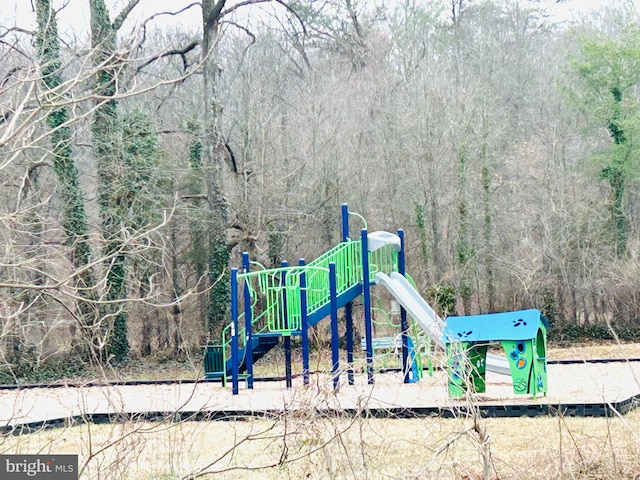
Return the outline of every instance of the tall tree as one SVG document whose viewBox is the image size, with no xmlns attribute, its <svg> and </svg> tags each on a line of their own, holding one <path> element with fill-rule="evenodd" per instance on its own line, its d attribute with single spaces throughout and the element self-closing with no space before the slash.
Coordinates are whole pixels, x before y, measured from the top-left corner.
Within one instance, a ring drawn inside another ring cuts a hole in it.
<svg viewBox="0 0 640 480">
<path fill-rule="evenodd" d="M 59 191 L 62 201 L 61 225 L 65 236 L 65 244 L 69 249 L 70 262 L 79 271 L 75 284 L 78 290 L 78 295 L 85 300 L 80 302 L 80 325 L 88 327 L 90 332 L 95 319 L 94 271 L 89 266 L 91 255 L 91 249 L 88 239 L 88 221 L 81 188 L 72 149 L 73 134 L 69 122 L 70 118 L 67 106 L 62 100 L 62 62 L 60 56 L 60 45 L 58 35 L 56 13 L 49 0 L 36 0 L 37 23 L 36 42 L 44 93 L 45 105 L 49 110 L 46 123 L 51 130 L 51 138 L 53 161 L 53 168 L 59 183 Z"/>
<path fill-rule="evenodd" d="M 620 26 L 619 35 L 614 36 L 595 31 L 593 38 L 583 38 L 580 55 L 571 59 L 571 67 L 576 81 L 569 90 L 573 105 L 588 115 L 598 128 L 606 130 L 610 138 L 610 144 L 596 157 L 600 167 L 600 177 L 608 183 L 610 190 L 609 206 L 611 214 L 613 244 L 617 256 L 621 256 L 626 252 L 629 229 L 625 208 L 626 190 L 631 179 L 637 177 L 640 155 L 635 139 L 640 133 L 640 104 L 635 90 L 640 86 L 640 28 L 635 22 Z"/>
<path fill-rule="evenodd" d="M 98 186 L 98 199 L 102 231 L 105 243 L 104 249 L 106 277 L 106 290 L 105 317 L 108 322 L 107 357 L 112 356 L 117 363 L 125 362 L 128 358 L 129 348 L 126 311 L 121 301 L 126 299 L 126 256 L 124 250 L 123 223 L 122 212 L 127 200 L 120 195 L 124 192 L 119 188 L 118 181 L 125 167 L 122 151 L 119 147 L 120 129 L 118 123 L 118 108 L 115 96 L 119 88 L 119 72 L 123 67 L 123 63 L 116 58 L 117 33 L 129 14 L 140 0 L 131 0 L 112 23 L 109 12 L 104 0 L 90 0 L 91 24 L 91 38 L 94 65 L 96 69 L 96 87 L 97 102 L 92 127 L 94 153 L 97 164 Z"/>
<path fill-rule="evenodd" d="M 224 11 L 226 0 L 203 0 L 202 5 L 203 32 L 202 47 L 202 70 L 204 102 L 204 119 L 202 133 L 202 166 L 206 173 L 206 189 L 210 214 L 209 253 L 209 276 L 211 285 L 207 323 L 207 331 L 210 336 L 214 334 L 217 326 L 221 325 L 226 316 L 229 296 L 227 272 L 230 255 L 227 245 L 228 207 L 223 194 L 223 183 L 222 170 L 224 161 L 222 156 L 224 143 L 222 139 L 220 125 L 222 109 L 218 94 L 218 84 L 219 72 L 217 50 L 220 32 L 220 24 Z"/>
<path fill-rule="evenodd" d="M 468 206 L 468 174 L 469 149 L 464 138 L 457 154 L 458 168 L 458 240 L 456 246 L 456 259 L 461 271 L 458 290 L 461 297 L 464 314 L 471 315 L 471 298 L 474 292 L 472 272 L 473 260 L 475 253 L 470 237 L 469 226 L 470 220 Z"/>
<path fill-rule="evenodd" d="M 207 332 L 210 337 L 216 333 L 216 329 L 226 320 L 229 303 L 229 282 L 228 269 L 231 249 L 236 242 L 228 240 L 229 225 L 228 212 L 228 203 L 224 195 L 223 173 L 226 164 L 230 165 L 233 172 L 237 173 L 234 157 L 222 134 L 222 122 L 223 104 L 219 94 L 220 69 L 219 64 L 219 44 L 223 19 L 239 8 L 255 4 L 273 2 L 288 8 L 287 3 L 281 0 L 252 0 L 230 4 L 225 0 L 202 0 L 202 21 L 203 27 L 202 56 L 203 102 L 204 107 L 200 141 L 196 143 L 198 162 L 193 163 L 195 158 L 192 154 L 192 165 L 202 169 L 205 177 L 209 213 L 208 263 L 209 271 L 210 291 L 206 327 Z"/>
</svg>

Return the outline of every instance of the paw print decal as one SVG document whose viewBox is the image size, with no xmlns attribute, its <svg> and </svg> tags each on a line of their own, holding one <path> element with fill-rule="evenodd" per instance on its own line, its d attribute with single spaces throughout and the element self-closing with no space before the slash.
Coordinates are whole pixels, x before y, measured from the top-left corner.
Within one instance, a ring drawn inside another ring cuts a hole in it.
<svg viewBox="0 0 640 480">
<path fill-rule="evenodd" d="M 457 333 L 457 337 L 460 339 L 466 338 L 472 334 L 474 332 L 472 331 L 465 331 L 463 332 L 459 332 Z"/>
<path fill-rule="evenodd" d="M 518 319 L 513 321 L 513 325 L 514 327 L 525 326 L 527 325 L 526 321 L 523 319 Z"/>
</svg>

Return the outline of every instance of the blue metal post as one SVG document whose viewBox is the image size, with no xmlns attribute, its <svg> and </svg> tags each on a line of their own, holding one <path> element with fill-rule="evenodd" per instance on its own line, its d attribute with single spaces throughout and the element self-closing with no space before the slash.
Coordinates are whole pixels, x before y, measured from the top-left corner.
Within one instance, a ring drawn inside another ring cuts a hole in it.
<svg viewBox="0 0 640 480">
<path fill-rule="evenodd" d="M 300 294 L 301 296 L 300 300 L 301 310 L 301 335 L 303 370 L 303 382 L 305 386 L 309 385 L 309 344 L 308 329 L 307 306 L 307 285 L 306 272 L 302 271 L 300 275 Z M 298 260 L 300 266 L 304 266 L 306 261 L 302 258 Z"/>
<path fill-rule="evenodd" d="M 348 206 L 345 202 L 345 204 L 342 204 L 341 214 L 342 222 L 342 240 L 343 242 L 348 240 L 349 236 L 349 217 Z"/>
<path fill-rule="evenodd" d="M 332 363 L 333 385 L 334 391 L 338 389 L 339 381 L 339 343 L 338 320 L 337 288 L 336 265 L 332 261 L 329 265 L 329 280 L 330 300 L 331 322 L 331 335 L 332 357 Z"/>
<path fill-rule="evenodd" d="M 348 302 L 345 306 L 346 348 L 347 352 L 348 374 L 348 381 L 349 385 L 354 385 L 353 356 L 353 302 Z M 342 205 L 342 242 L 345 242 L 349 240 L 349 215 L 348 206 L 346 203 Z"/>
<path fill-rule="evenodd" d="M 283 339 L 285 354 L 285 372 L 286 388 L 292 388 L 292 376 L 291 353 L 291 338 L 288 332 L 287 332 Z M 283 322 L 284 328 L 288 330 L 287 294 L 286 285 L 287 280 L 286 271 L 282 271 L 281 276 L 282 300 L 282 306 Z M 280 265 L 284 268 L 288 266 L 288 262 L 284 261 Z"/>
<path fill-rule="evenodd" d="M 238 268 L 232 268 L 231 273 L 231 316 L 232 320 L 231 333 L 231 352 L 232 374 L 232 394 L 237 396 L 239 388 L 239 383 L 238 379 L 239 375 L 238 354 L 238 282 L 237 278 L 238 272 Z M 226 375 L 226 370 L 223 374 Z"/>
<path fill-rule="evenodd" d="M 248 281 L 245 281 L 244 286 L 244 304 L 245 326 L 245 358 L 247 378 L 247 386 L 249 389 L 253 389 L 253 345 L 252 322 L 252 311 L 251 307 L 252 303 Z M 244 252 L 242 255 L 242 261 L 243 271 L 247 274 L 250 270 L 250 261 L 248 252 Z"/>
<path fill-rule="evenodd" d="M 352 302 L 348 302 L 345 306 L 345 315 L 346 329 L 345 333 L 346 337 L 346 342 L 347 358 L 348 368 L 347 372 L 348 376 L 348 381 L 349 385 L 354 385 L 353 355 L 354 342 L 353 341 L 353 306 Z"/>
<path fill-rule="evenodd" d="M 402 363 L 404 375 L 403 383 L 409 383 L 410 379 L 410 370 L 408 365 L 409 355 L 409 342 L 410 340 L 408 335 L 409 327 L 407 319 L 407 313 L 404 307 L 401 307 L 401 322 L 402 344 Z M 400 250 L 398 253 L 398 270 L 400 274 L 404 276 L 406 272 L 405 261 L 405 250 L 404 231 L 400 228 L 397 232 L 400 239 Z M 413 349 L 413 355 L 419 354 L 414 351 Z"/>
<path fill-rule="evenodd" d="M 374 384 L 373 373 L 372 322 L 371 311 L 371 299 L 370 290 L 369 267 L 368 242 L 367 233 L 367 229 L 361 229 L 361 236 L 362 259 L 363 281 L 363 294 L 365 329 L 366 351 L 367 374 L 368 384 Z"/>
</svg>

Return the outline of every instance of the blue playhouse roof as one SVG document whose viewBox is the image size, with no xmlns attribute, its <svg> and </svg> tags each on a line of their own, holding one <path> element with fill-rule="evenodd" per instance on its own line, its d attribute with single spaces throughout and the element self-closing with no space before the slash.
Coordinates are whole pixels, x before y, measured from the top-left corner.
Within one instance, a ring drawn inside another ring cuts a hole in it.
<svg viewBox="0 0 640 480">
<path fill-rule="evenodd" d="M 505 340 L 526 340 L 535 338 L 541 321 L 548 329 L 548 323 L 545 317 L 536 309 L 528 309 L 519 311 L 489 314 L 465 316 L 452 316 L 447 318 L 443 336 L 444 342 L 457 341 L 464 341 L 471 342 Z"/>
</svg>

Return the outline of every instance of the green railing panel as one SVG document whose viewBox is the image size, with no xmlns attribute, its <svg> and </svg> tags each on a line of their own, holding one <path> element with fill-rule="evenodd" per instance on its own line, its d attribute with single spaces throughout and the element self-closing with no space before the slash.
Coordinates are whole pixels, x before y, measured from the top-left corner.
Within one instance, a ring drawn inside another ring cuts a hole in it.
<svg viewBox="0 0 640 480">
<path fill-rule="evenodd" d="M 303 266 L 294 266 L 254 271 L 238 274 L 238 280 L 242 285 L 240 291 L 244 291 L 244 286 L 248 287 L 251 300 L 252 331 L 258 334 L 268 332 L 286 335 L 301 329 L 300 281 L 302 272 L 306 273 L 307 291 L 307 314 L 310 315 L 327 305 L 330 301 L 329 288 L 329 264 L 333 262 L 336 266 L 337 294 L 342 294 L 362 281 L 362 253 L 360 240 L 350 240 L 341 243 L 311 262 Z M 389 273 L 397 270 L 397 253 L 392 246 L 385 246 L 373 252 L 369 252 L 370 281 L 374 283 L 375 275 L 379 272 Z M 231 335 L 231 324 L 222 331 L 222 345 L 225 350 L 230 347 Z M 246 340 L 244 328 L 240 328 L 238 334 L 239 348 L 244 349 Z M 239 314 L 239 326 L 243 327 L 246 312 Z"/>
<path fill-rule="evenodd" d="M 370 282 L 375 282 L 375 275 L 380 272 L 387 274 L 398 270 L 398 257 L 396 251 L 392 245 L 387 245 L 369 253 L 369 276 Z"/>
</svg>

